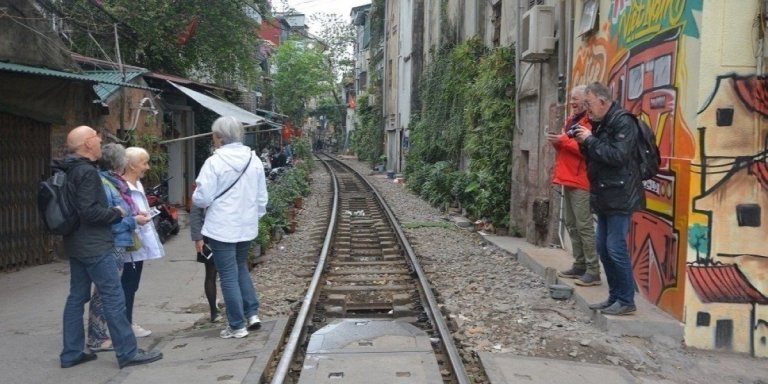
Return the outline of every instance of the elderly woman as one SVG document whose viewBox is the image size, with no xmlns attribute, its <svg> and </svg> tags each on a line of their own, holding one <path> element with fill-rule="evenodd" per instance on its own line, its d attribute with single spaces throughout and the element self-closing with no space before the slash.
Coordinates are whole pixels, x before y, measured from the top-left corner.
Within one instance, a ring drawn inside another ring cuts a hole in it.
<svg viewBox="0 0 768 384">
<path fill-rule="evenodd" d="M 112 143 L 102 146 L 102 156 L 99 162 L 102 184 L 110 207 L 119 207 L 130 213 L 119 222 L 112 225 L 112 232 L 116 256 L 118 260 L 119 271 L 122 272 L 123 262 L 123 256 L 126 250 L 134 246 L 133 235 L 138 225 L 146 224 L 150 220 L 149 216 L 141 213 L 130 196 L 127 184 L 121 175 L 126 165 L 125 149 L 121 144 Z M 94 352 L 113 350 L 112 344 L 103 310 L 101 296 L 95 288 L 91 299 L 89 309 L 87 347 Z"/>
<path fill-rule="evenodd" d="M 150 220 L 137 228 L 141 245 L 140 249 L 126 253 L 124 270 L 121 280 L 125 296 L 128 321 L 132 324 L 133 331 L 136 337 L 145 337 L 151 335 L 150 331 L 133 322 L 133 310 L 135 295 L 139 287 L 144 261 L 158 259 L 164 256 L 165 252 L 154 226 L 153 221 Z M 140 180 L 150 168 L 148 151 L 139 147 L 128 147 L 126 151 L 127 163 L 123 177 L 128 183 L 131 197 L 141 212 L 150 212 L 150 207 Z"/>
<path fill-rule="evenodd" d="M 242 144 L 243 127 L 234 117 L 226 116 L 218 119 L 212 124 L 212 134 L 215 151 L 204 163 L 196 180 L 196 188 L 192 197 L 193 203 L 198 207 L 207 209 L 201 234 L 208 238 L 216 268 L 219 272 L 221 288 L 225 303 L 228 325 L 220 334 L 220 338 L 241 338 L 248 335 L 248 329 L 254 330 L 260 328 L 260 320 L 258 316 L 259 303 L 247 263 L 249 249 L 252 241 L 257 236 L 259 219 L 266 213 L 267 193 L 263 164 L 259 158 L 250 148 Z"/>
</svg>

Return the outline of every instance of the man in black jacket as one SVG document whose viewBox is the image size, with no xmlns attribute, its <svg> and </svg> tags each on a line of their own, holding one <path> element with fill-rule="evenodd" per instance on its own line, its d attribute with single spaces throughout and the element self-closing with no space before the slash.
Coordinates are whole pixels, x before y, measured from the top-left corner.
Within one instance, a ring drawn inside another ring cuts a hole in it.
<svg viewBox="0 0 768 384">
<path fill-rule="evenodd" d="M 576 138 L 587 161 L 588 176 L 590 183 L 590 203 L 592 210 L 597 216 L 596 246 L 605 271 L 609 287 L 609 296 L 606 301 L 596 304 L 590 305 L 590 309 L 599 309 L 602 313 L 612 315 L 625 315 L 635 312 L 634 293 L 634 279 L 627 241 L 632 213 L 645 207 L 645 198 L 636 151 L 638 143 L 639 128 L 635 120 L 615 102 L 611 100 L 610 90 L 600 83 L 596 82 L 589 85 L 586 90 L 585 102 L 592 125 L 592 131 L 581 129 L 577 130 Z"/>
<path fill-rule="evenodd" d="M 68 181 L 73 183 L 75 190 L 75 204 L 79 217 L 79 226 L 74 232 L 64 237 L 64 247 L 70 263 L 71 282 L 63 317 L 63 349 L 60 355 L 61 368 L 67 368 L 96 359 L 96 354 L 83 352 L 85 338 L 83 321 L 84 305 L 91 297 L 91 282 L 101 292 L 105 317 L 120 368 L 127 366 L 148 363 L 162 358 L 162 353 L 155 351 L 146 352 L 137 348 L 137 343 L 130 324 L 127 319 L 124 294 L 121 285 L 117 262 L 122 263 L 114 249 L 111 225 L 118 222 L 129 213 L 118 207 L 109 207 L 99 174 L 94 164 L 101 156 L 101 139 L 95 130 L 85 125 L 71 130 L 67 137 L 67 145 L 70 152 L 63 160 L 56 162 L 53 166 L 67 171 Z"/>
</svg>

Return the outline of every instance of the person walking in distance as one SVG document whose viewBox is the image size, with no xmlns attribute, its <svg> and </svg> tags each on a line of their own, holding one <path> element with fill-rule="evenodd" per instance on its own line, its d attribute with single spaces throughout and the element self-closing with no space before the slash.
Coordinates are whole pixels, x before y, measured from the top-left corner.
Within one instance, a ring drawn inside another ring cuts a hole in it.
<svg viewBox="0 0 768 384">
<path fill-rule="evenodd" d="M 85 353 L 84 307 L 91 295 L 91 283 L 95 285 L 102 298 L 103 311 L 120 368 L 153 362 L 162 358 L 162 353 L 157 351 L 144 351 L 137 348 L 137 343 L 126 315 L 124 295 L 121 286 L 118 266 L 119 260 L 113 244 L 112 226 L 130 214 L 119 206 L 109 207 L 99 174 L 93 163 L 101 158 L 101 139 L 95 130 L 87 126 L 80 126 L 71 130 L 67 136 L 67 144 L 70 154 L 53 166 L 65 170 L 74 188 L 74 201 L 79 219 L 78 229 L 63 237 L 64 248 L 70 264 L 70 291 L 66 301 L 63 317 L 63 349 L 60 355 L 61 368 L 68 368 L 97 359 L 95 352 Z"/>
<path fill-rule="evenodd" d="M 265 214 L 268 199 L 263 164 L 253 151 L 242 143 L 244 132 L 242 125 L 233 116 L 223 116 L 212 124 L 212 137 L 216 151 L 204 163 L 196 180 L 196 188 L 192 196 L 193 204 L 206 210 L 201 234 L 208 239 L 216 268 L 219 273 L 222 293 L 225 302 L 228 325 L 220 334 L 220 338 L 241 338 L 248 335 L 248 329 L 254 330 L 260 327 L 261 321 L 258 316 L 259 303 L 248 267 L 248 254 L 252 240 L 258 235 L 259 219 Z"/>
<path fill-rule="evenodd" d="M 587 175 L 586 162 L 573 135 L 577 126 L 591 131 L 591 127 L 584 104 L 584 94 L 586 86 L 580 85 L 573 88 L 570 94 L 570 105 L 572 113 L 566 120 L 563 130 L 560 134 L 548 134 L 547 138 L 557 151 L 555 161 L 553 183 L 563 187 L 563 205 L 565 226 L 568 231 L 571 242 L 574 261 L 571 268 L 557 273 L 560 277 L 577 279 L 575 283 L 582 286 L 592 286 L 601 284 L 600 267 L 595 247 L 595 235 L 593 219 L 590 209 L 589 181 Z"/>
<path fill-rule="evenodd" d="M 609 295 L 607 300 L 589 307 L 609 315 L 626 315 L 636 311 L 634 299 L 634 279 L 627 241 L 632 213 L 645 207 L 645 197 L 636 150 L 638 144 L 639 128 L 635 119 L 612 100 L 609 88 L 598 82 L 587 85 L 585 92 L 585 105 L 594 130 L 579 128 L 575 134 L 587 161 L 588 176 L 590 183 L 590 203 L 593 211 L 597 216 L 596 247 L 602 261 L 609 287 Z"/>
</svg>

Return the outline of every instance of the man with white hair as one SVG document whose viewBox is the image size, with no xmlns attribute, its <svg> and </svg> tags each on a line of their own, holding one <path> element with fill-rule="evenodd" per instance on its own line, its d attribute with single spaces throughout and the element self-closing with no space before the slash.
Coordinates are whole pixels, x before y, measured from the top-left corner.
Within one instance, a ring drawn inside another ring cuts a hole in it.
<svg viewBox="0 0 768 384">
<path fill-rule="evenodd" d="M 574 137 L 575 129 L 580 127 L 591 131 L 591 124 L 587 115 L 584 101 L 586 85 L 577 85 L 571 91 L 569 104 L 572 114 L 567 118 L 561 133 L 557 134 L 548 134 L 547 139 L 557 151 L 553 174 L 553 183 L 563 187 L 563 206 L 565 226 L 569 234 L 574 261 L 570 269 L 558 272 L 559 277 L 576 279 L 575 284 L 583 286 L 595 286 L 601 284 L 600 267 L 595 245 L 595 234 L 592 214 L 590 208 L 590 184 L 588 179 L 586 162 Z"/>
<path fill-rule="evenodd" d="M 605 301 L 590 305 L 590 308 L 609 315 L 627 315 L 636 312 L 634 297 L 635 293 L 633 273 L 627 240 L 633 212 L 645 208 L 645 198 L 636 148 L 640 131 L 636 120 L 616 102 L 612 100 L 610 89 L 598 81 L 587 86 L 585 94 L 585 102 L 590 120 L 593 124 L 593 130 L 577 129 L 576 137 L 587 160 L 588 176 L 591 184 L 590 205 L 597 218 L 596 248 L 603 264 L 609 288 L 609 295 Z"/>
</svg>

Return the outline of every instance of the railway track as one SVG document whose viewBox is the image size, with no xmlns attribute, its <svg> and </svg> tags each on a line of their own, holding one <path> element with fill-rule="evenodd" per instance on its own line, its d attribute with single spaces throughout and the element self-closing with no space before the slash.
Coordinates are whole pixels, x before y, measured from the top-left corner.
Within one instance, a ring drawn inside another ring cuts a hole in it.
<svg viewBox="0 0 768 384">
<path fill-rule="evenodd" d="M 460 355 L 425 276 L 408 241 L 390 209 L 372 186 L 352 169 L 330 157 L 319 156 L 332 176 L 333 193 L 328 226 L 312 279 L 282 350 L 280 359 L 271 375 L 271 383 L 469 383 Z"/>
</svg>

